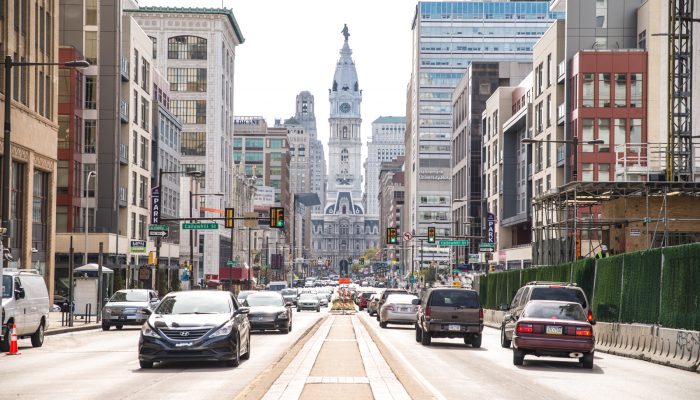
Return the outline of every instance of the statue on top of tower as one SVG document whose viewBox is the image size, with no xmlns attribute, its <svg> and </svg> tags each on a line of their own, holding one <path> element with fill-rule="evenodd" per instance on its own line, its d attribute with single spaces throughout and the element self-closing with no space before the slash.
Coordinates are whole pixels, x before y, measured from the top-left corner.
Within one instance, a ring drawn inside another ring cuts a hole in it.
<svg viewBox="0 0 700 400">
<path fill-rule="evenodd" d="M 345 38 L 345 41 L 347 41 L 350 35 L 349 32 L 347 25 L 348 24 L 344 24 L 344 27 L 342 31 L 341 32 Z"/>
</svg>

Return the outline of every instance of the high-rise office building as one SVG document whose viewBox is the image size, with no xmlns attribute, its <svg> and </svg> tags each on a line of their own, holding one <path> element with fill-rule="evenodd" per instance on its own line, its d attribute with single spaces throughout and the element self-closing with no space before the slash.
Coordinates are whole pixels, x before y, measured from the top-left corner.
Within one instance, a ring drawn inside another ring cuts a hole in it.
<svg viewBox="0 0 700 400">
<path fill-rule="evenodd" d="M 379 185 L 379 175 L 382 162 L 390 162 L 404 155 L 404 137 L 406 126 L 405 117 L 382 116 L 373 121 L 372 126 L 372 133 L 371 140 L 368 144 L 368 156 L 364 166 L 365 168 L 365 206 L 368 215 L 378 215 L 379 211 L 378 197 L 380 192 Z"/>
<path fill-rule="evenodd" d="M 325 199 L 325 193 L 326 161 L 322 142 L 318 140 L 316 124 L 314 97 L 309 91 L 301 91 L 296 98 L 296 106 L 294 118 L 297 121 L 303 126 L 309 138 L 309 149 L 308 153 L 310 192 L 316 193 L 320 199 Z M 320 213 L 322 210 L 322 205 L 311 207 L 311 213 Z"/>
</svg>

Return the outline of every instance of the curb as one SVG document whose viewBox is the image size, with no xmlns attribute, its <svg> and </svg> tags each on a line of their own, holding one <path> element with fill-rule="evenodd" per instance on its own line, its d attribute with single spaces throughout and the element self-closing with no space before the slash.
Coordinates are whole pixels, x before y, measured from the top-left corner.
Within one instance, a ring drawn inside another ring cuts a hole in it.
<svg viewBox="0 0 700 400">
<path fill-rule="evenodd" d="M 48 330 L 44 332 L 44 336 L 50 336 L 81 331 L 100 329 L 102 327 L 99 325 L 86 325 L 84 326 L 62 327 L 60 328 Z"/>
</svg>

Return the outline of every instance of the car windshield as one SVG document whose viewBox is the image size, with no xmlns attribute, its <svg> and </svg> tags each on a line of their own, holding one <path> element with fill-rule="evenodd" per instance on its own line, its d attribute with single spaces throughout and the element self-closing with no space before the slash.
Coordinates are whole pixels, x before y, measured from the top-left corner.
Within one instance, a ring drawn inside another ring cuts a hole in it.
<svg viewBox="0 0 700 400">
<path fill-rule="evenodd" d="M 441 290 L 433 292 L 430 302 L 431 306 L 475 308 L 479 308 L 480 304 L 478 296 L 476 292 L 464 290 Z"/>
<path fill-rule="evenodd" d="M 189 294 L 184 296 L 176 295 L 165 297 L 156 310 L 156 314 L 174 315 L 185 314 L 224 314 L 230 312 L 230 304 L 225 296 L 216 296 L 196 294 Z"/>
<path fill-rule="evenodd" d="M 8 275 L 4 275 L 2 283 L 3 285 L 2 298 L 9 298 L 11 297 L 12 289 L 12 277 Z"/>
<path fill-rule="evenodd" d="M 300 300 L 317 300 L 317 298 L 316 294 L 308 293 L 304 293 L 300 295 Z"/>
<path fill-rule="evenodd" d="M 363 294 L 362 292 L 362 297 L 366 299 L 369 299 L 372 295 L 374 293 L 368 292 L 364 292 Z"/>
<path fill-rule="evenodd" d="M 250 294 L 254 293 L 254 291 L 242 291 L 238 293 L 237 297 L 239 300 L 243 300 L 247 298 Z"/>
<path fill-rule="evenodd" d="M 530 300 L 553 300 L 579 303 L 583 308 L 587 308 L 586 300 L 582 290 L 578 288 L 570 287 L 536 287 L 532 289 Z"/>
<path fill-rule="evenodd" d="M 109 302 L 144 302 L 148 301 L 148 293 L 144 291 L 118 291 L 110 298 Z"/>
<path fill-rule="evenodd" d="M 282 298 L 278 296 L 262 295 L 251 295 L 246 298 L 245 302 L 250 306 L 283 306 L 284 303 Z"/>
<path fill-rule="evenodd" d="M 397 304 L 411 304 L 413 299 L 414 299 L 418 298 L 414 295 L 404 294 L 392 294 L 387 297 L 386 303 Z"/>
<path fill-rule="evenodd" d="M 292 289 L 285 289 L 281 291 L 281 293 L 283 296 L 296 295 L 296 290 Z"/>
<path fill-rule="evenodd" d="M 523 312 L 523 316 L 527 318 L 563 319 L 566 320 L 587 321 L 586 317 L 580 304 L 576 303 L 550 302 L 540 302 L 536 301 L 528 304 Z"/>
</svg>

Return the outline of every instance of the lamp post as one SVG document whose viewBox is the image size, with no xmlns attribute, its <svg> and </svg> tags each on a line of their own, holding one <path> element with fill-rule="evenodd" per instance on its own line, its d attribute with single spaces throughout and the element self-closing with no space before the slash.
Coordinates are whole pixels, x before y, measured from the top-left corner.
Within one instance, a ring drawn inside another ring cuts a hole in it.
<svg viewBox="0 0 700 400">
<path fill-rule="evenodd" d="M 87 265 L 88 255 L 88 234 L 89 230 L 88 219 L 88 208 L 86 203 L 85 208 L 84 217 L 84 248 L 83 265 Z M 85 198 L 87 199 L 88 195 L 88 191 L 90 178 L 96 178 L 96 171 L 90 171 L 86 177 L 85 184 Z"/>
<path fill-rule="evenodd" d="M 11 155 L 11 113 L 12 91 L 12 67 L 40 66 L 63 66 L 69 68 L 87 68 L 90 64 L 84 60 L 74 60 L 64 63 L 20 62 L 13 61 L 12 56 L 6 55 L 4 62 L 4 73 L 5 79 L 4 98 L 4 128 L 3 149 L 2 172 L 2 206 L 0 210 L 0 215 L 1 227 L 4 231 L 3 244 L 4 249 L 10 250 L 10 246 L 9 239 L 13 233 L 9 222 L 10 214 L 10 197 L 11 185 L 10 181 Z M 5 257 L 2 253 L 0 263 L 0 275 L 1 277 Z M 0 293 L 2 290 L 2 283 L 0 279 Z"/>
</svg>

